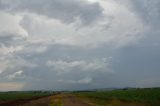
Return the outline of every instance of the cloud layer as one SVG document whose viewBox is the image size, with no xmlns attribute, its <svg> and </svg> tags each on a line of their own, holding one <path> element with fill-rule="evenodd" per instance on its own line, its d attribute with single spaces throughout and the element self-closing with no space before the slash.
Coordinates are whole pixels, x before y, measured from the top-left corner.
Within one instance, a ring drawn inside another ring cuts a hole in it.
<svg viewBox="0 0 160 106">
<path fill-rule="evenodd" d="M 17 0 L 1 0 L 0 6 L 2 10 L 3 9 L 7 11 L 14 12 L 24 12 L 35 13 L 40 15 L 44 15 L 50 17 L 50 18 L 54 18 L 61 21 L 65 23 L 71 23 L 79 19 L 82 23 L 83 24 L 89 24 L 94 22 L 95 21 L 100 20 L 103 15 L 103 10 L 99 4 L 97 3 L 90 3 L 86 1 L 82 0 L 71 0 L 67 1 L 61 0 L 39 0 L 33 0 L 29 2 L 26 0 L 21 0 L 23 1 Z"/>
<path fill-rule="evenodd" d="M 159 80 L 160 58 L 160 44 L 159 29 L 160 25 L 159 21 L 160 15 L 159 0 L 150 1 L 148 0 L 106 0 L 100 0 L 96 2 L 91 2 L 88 0 L 33 0 L 29 2 L 26 0 L 0 0 L 0 59 L 0 90 L 38 90 L 42 89 L 49 90 L 65 90 L 86 89 L 112 87 L 124 87 L 128 86 L 139 87 L 149 87 L 160 86 Z"/>
</svg>

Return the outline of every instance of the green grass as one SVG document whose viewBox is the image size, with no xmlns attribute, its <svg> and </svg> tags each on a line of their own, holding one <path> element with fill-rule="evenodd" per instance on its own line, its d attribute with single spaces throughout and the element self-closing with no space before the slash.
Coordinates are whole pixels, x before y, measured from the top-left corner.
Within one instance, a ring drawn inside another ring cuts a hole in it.
<svg viewBox="0 0 160 106">
<path fill-rule="evenodd" d="M 25 99 L 30 99 L 31 98 L 45 96 L 50 95 L 50 93 L 48 92 L 0 92 L 0 101 L 8 101 L 12 100 Z"/>
<path fill-rule="evenodd" d="M 152 89 L 138 89 L 122 90 L 115 90 L 111 91 L 95 92 L 84 92 L 76 93 L 76 95 L 83 97 L 89 98 L 93 100 L 95 100 L 93 101 L 99 104 L 103 104 L 107 102 L 105 101 L 118 100 L 126 102 L 136 102 L 149 104 L 149 106 L 160 106 L 160 88 L 154 88 Z"/>
</svg>

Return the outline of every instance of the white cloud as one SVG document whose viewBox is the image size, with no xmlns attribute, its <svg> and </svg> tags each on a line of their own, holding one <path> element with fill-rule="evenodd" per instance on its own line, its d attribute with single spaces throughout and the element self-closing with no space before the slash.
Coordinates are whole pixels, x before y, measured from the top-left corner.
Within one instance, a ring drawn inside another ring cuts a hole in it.
<svg viewBox="0 0 160 106">
<path fill-rule="evenodd" d="M 93 79 L 89 77 L 87 77 L 77 80 L 58 80 L 59 83 L 74 84 L 88 84 L 92 83 Z"/>
<path fill-rule="evenodd" d="M 0 68 L 0 74 L 3 72 Z"/>
<path fill-rule="evenodd" d="M 10 80 L 14 80 L 15 78 L 22 77 L 23 71 L 21 70 L 18 71 L 10 75 L 6 76 L 6 78 Z"/>
<path fill-rule="evenodd" d="M 86 0 L 92 3 L 98 2 L 100 0 Z"/>
<path fill-rule="evenodd" d="M 83 84 L 87 84 L 92 83 L 92 81 L 93 79 L 88 77 L 83 79 L 78 80 L 78 83 Z"/>
<path fill-rule="evenodd" d="M 15 53 L 20 51 L 24 48 L 22 46 L 18 46 L 14 47 L 12 46 L 8 47 L 2 46 L 0 49 L 0 54 L 4 54 L 3 55 Z"/>
<path fill-rule="evenodd" d="M 26 37 L 28 36 L 28 34 L 19 24 L 20 20 L 21 22 L 22 16 L 20 15 L 15 15 L 11 14 L 1 11 L 0 12 L 0 18 L 1 16 L 0 24 L 1 22 L 0 27 L 0 33 L 3 32 L 11 33 L 17 36 Z"/>
<path fill-rule="evenodd" d="M 110 69 L 110 63 L 105 59 L 95 59 L 97 60 L 89 61 L 80 60 L 76 61 L 67 61 L 63 60 L 53 61 L 48 61 L 46 64 L 47 66 L 52 68 L 52 69 L 56 71 L 60 74 L 63 73 L 67 73 L 73 71 L 73 70 L 76 71 L 76 70 L 78 71 L 82 70 L 80 71 L 100 71 L 98 72 L 102 71 L 113 72 Z"/>
</svg>

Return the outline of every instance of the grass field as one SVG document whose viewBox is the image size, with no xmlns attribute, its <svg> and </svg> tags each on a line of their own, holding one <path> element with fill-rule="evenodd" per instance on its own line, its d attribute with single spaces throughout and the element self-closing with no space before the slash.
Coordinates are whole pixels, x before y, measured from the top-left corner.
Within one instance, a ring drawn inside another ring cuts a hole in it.
<svg viewBox="0 0 160 106">
<path fill-rule="evenodd" d="M 77 95 L 81 97 L 86 98 L 95 103 L 104 106 L 102 105 L 107 106 L 114 106 L 114 105 L 111 104 L 115 104 L 115 106 L 123 106 L 124 104 L 125 103 L 132 104 L 131 106 L 160 106 L 160 88 L 153 88 L 151 89 L 135 89 L 121 90 L 105 91 L 89 92 L 84 92 L 74 93 Z M 117 104 L 121 104 L 122 105 L 120 105 Z M 131 105 L 127 105 L 129 106 Z M 134 104 L 136 105 L 133 105 Z"/>
<path fill-rule="evenodd" d="M 24 99 L 28 99 L 36 97 L 40 97 L 49 95 L 52 93 L 46 92 L 34 92 L 30 91 L 32 92 L 29 91 L 27 92 L 0 92 L 0 101 L 6 101 L 15 100 Z"/>
</svg>

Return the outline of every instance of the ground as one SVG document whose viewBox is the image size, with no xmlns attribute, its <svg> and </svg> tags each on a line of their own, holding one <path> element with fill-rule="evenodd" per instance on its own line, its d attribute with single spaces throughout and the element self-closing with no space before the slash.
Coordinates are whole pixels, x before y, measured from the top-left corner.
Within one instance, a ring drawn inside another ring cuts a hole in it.
<svg viewBox="0 0 160 106">
<path fill-rule="evenodd" d="M 92 105 L 72 95 L 68 94 L 59 94 L 61 95 L 56 95 L 45 97 L 35 99 L 25 100 L 19 100 L 6 102 L 2 102 L 1 101 L 0 106 L 92 106 Z"/>
</svg>

